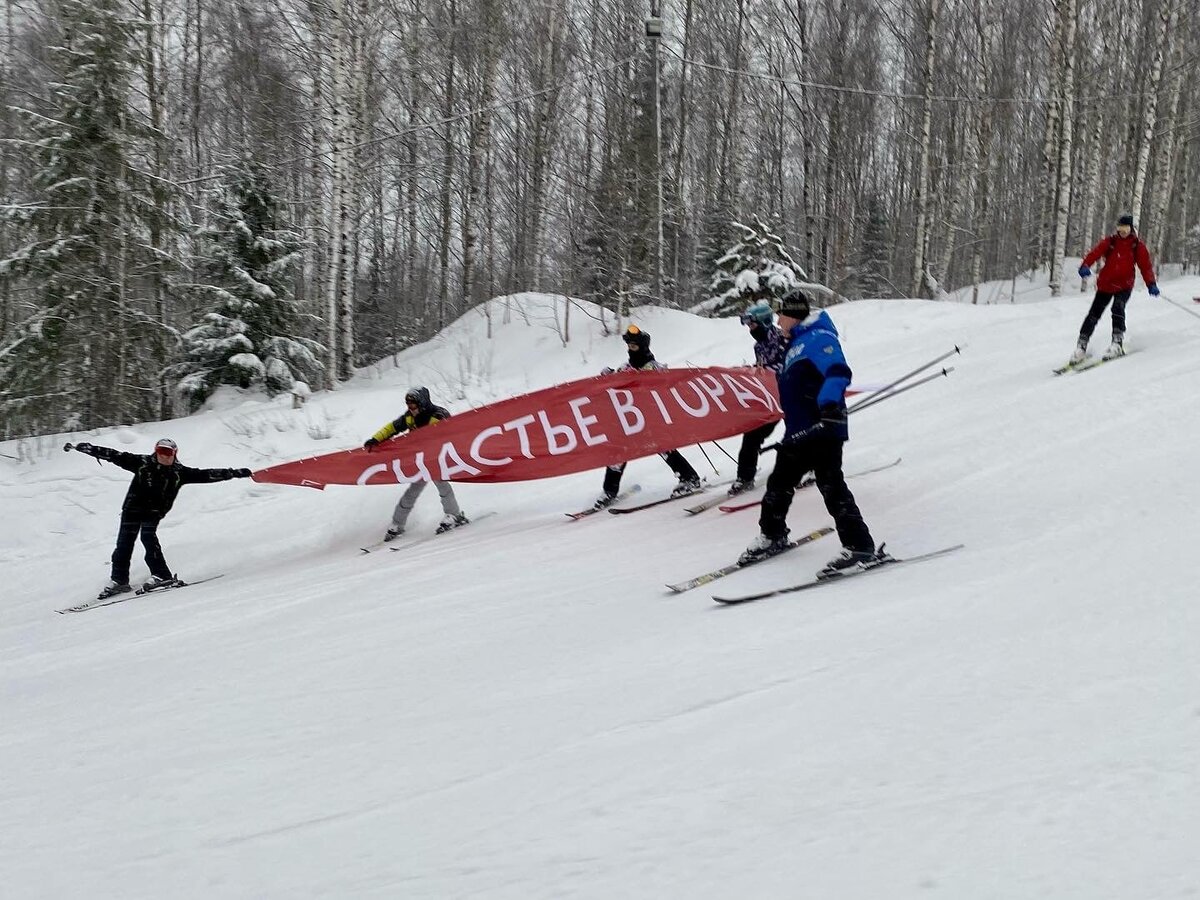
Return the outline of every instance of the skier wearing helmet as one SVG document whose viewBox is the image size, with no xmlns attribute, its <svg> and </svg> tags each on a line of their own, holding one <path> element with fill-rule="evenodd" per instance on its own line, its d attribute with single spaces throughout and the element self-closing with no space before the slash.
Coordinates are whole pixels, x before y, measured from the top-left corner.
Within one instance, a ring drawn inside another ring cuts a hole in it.
<svg viewBox="0 0 1200 900">
<path fill-rule="evenodd" d="M 407 411 L 399 417 L 385 425 L 363 443 L 364 450 L 373 451 L 386 441 L 411 430 L 428 426 L 450 417 L 450 413 L 443 407 L 433 405 L 428 388 L 416 387 L 407 392 L 405 399 Z M 417 481 L 410 484 L 398 502 L 393 512 L 391 524 L 385 534 L 384 541 L 388 543 L 403 534 L 409 516 L 418 498 L 427 485 L 425 481 Z M 434 481 L 442 504 L 444 516 L 437 530 L 439 534 L 470 522 L 461 511 L 450 482 Z"/>
<path fill-rule="evenodd" d="M 741 323 L 749 327 L 750 336 L 754 339 L 755 366 L 772 370 L 778 378 L 781 372 L 788 344 L 788 338 L 776 323 L 774 314 L 768 302 L 760 301 L 749 307 L 740 317 Z M 744 433 L 737 461 L 737 477 L 727 493 L 732 497 L 755 487 L 755 478 L 759 456 L 763 443 L 776 427 L 775 421 Z"/>
<path fill-rule="evenodd" d="M 129 574 L 133 548 L 139 534 L 145 550 L 145 559 L 152 576 L 143 586 L 144 591 L 182 584 L 166 563 L 157 535 L 158 522 L 170 511 L 181 487 L 187 484 L 212 483 L 237 478 L 248 478 L 253 474 L 249 468 L 196 469 L 179 463 L 177 444 L 168 437 L 158 440 L 151 455 L 140 455 L 84 442 L 64 445 L 66 451 L 74 450 L 111 463 L 134 474 L 123 503 L 116 547 L 111 558 L 111 580 L 97 597 L 102 599 L 130 591 Z"/>
</svg>

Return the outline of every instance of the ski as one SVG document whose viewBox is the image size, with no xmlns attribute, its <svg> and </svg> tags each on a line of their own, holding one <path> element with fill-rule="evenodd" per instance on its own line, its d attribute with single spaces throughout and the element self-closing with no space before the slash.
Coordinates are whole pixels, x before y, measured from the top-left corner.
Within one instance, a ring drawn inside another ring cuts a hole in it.
<svg viewBox="0 0 1200 900">
<path fill-rule="evenodd" d="M 1055 376 L 1084 372 L 1110 362 L 1121 359 L 1135 351 L 1128 351 L 1122 355 L 1108 358 L 1100 357 L 1086 357 L 1083 361 L 1073 364 L 1069 363 L 1065 365 L 1052 370 Z"/>
<path fill-rule="evenodd" d="M 696 489 L 678 495 L 661 498 L 637 505 L 624 507 L 607 507 L 608 512 L 615 514 L 626 514 L 641 511 L 701 493 L 711 487 L 716 487 L 731 484 L 732 479 L 714 484 L 703 483 Z"/>
<path fill-rule="evenodd" d="M 890 463 L 867 469 L 845 476 L 847 480 L 853 479 L 892 468 L 900 464 L 903 458 L 898 458 Z M 723 512 L 734 512 L 761 505 L 762 501 L 761 497 L 755 500 L 732 504 L 721 505 L 719 509 Z M 815 480 L 812 476 L 808 476 L 801 483 L 798 489 L 803 489 L 815 485 Z"/>
<path fill-rule="evenodd" d="M 388 549 L 396 550 L 437 537 L 447 532 L 434 532 L 436 533 L 403 542 L 401 546 L 392 546 Z M 374 543 L 357 548 L 364 554 L 369 554 L 388 546 L 390 542 L 382 539 Z M 469 524 L 489 517 L 496 514 L 495 511 L 490 511 L 476 517 L 463 524 Z M 464 526 L 460 525 L 446 530 L 451 531 Z M 393 540 L 400 541 L 400 536 Z"/>
<path fill-rule="evenodd" d="M 148 589 L 142 588 L 102 599 L 98 598 L 75 606 L 56 610 L 60 614 L 81 612 L 116 604 L 152 593 L 157 593 L 178 588 L 202 584 L 224 576 L 220 574 L 196 580 L 192 582 L 177 582 L 157 588 Z"/>
<path fill-rule="evenodd" d="M 709 499 L 695 505 L 686 508 L 685 511 L 688 515 L 696 515 L 722 503 L 724 501 L 729 499 L 729 495 L 727 494 L 718 497 Z"/>
<path fill-rule="evenodd" d="M 598 508 L 594 506 L 578 512 L 570 513 L 565 513 L 568 518 L 575 520 L 589 516 L 608 508 L 607 506 Z M 614 503 L 626 499 L 633 494 L 641 490 L 640 484 L 636 484 L 620 492 L 613 501 Z"/>
<path fill-rule="evenodd" d="M 739 570 L 776 557 L 792 549 L 811 542 L 831 533 L 833 529 L 829 527 L 824 527 L 819 529 L 790 542 L 777 553 L 742 564 L 736 562 L 679 583 L 667 585 L 668 589 L 676 593 L 681 593 L 709 583 Z"/>
<path fill-rule="evenodd" d="M 406 542 L 388 544 L 388 549 L 394 552 L 401 552 L 436 539 L 464 527 L 489 518 L 496 515 L 496 511 L 487 511 L 466 522 L 456 525 L 442 531 L 438 531 Z"/>
<path fill-rule="evenodd" d="M 902 559 L 890 557 L 865 567 L 844 572 L 839 575 L 814 579 L 785 587 L 747 595 L 724 597 L 714 596 L 713 600 L 722 605 L 733 605 L 833 584 L 858 576 L 901 565 L 929 560 L 951 553 L 963 548 L 964 544 L 958 544 L 927 553 Z"/>
</svg>

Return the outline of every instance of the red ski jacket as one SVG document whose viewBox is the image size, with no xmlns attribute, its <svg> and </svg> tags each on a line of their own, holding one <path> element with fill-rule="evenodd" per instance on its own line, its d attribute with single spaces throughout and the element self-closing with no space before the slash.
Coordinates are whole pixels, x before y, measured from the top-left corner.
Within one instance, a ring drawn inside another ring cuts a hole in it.
<svg viewBox="0 0 1200 900">
<path fill-rule="evenodd" d="M 1083 259 L 1083 265 L 1090 267 L 1103 257 L 1105 262 L 1097 277 L 1096 290 L 1109 293 L 1117 293 L 1132 289 L 1135 281 L 1135 265 L 1141 272 L 1144 282 L 1148 287 L 1156 282 L 1149 252 L 1136 234 L 1132 231 L 1125 239 L 1115 233 L 1101 239 Z"/>
</svg>

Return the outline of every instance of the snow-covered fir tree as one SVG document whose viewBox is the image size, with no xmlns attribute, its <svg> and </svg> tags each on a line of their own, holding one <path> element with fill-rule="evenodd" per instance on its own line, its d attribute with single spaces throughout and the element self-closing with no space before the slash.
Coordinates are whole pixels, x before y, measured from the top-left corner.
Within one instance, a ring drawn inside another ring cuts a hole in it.
<svg viewBox="0 0 1200 900">
<path fill-rule="evenodd" d="M 25 113 L 34 175 L 15 225 L 28 241 L 0 263 L 0 274 L 24 311 L 0 349 L 0 415 L 4 436 L 97 427 L 118 422 L 156 418 L 163 327 L 156 319 L 146 272 L 152 255 L 146 238 L 152 217 L 159 216 L 145 172 L 144 155 L 152 133 L 132 97 L 141 29 L 121 0 L 61 0 L 53 5 L 56 40 L 47 52 L 54 73 L 43 102 Z"/>
<path fill-rule="evenodd" d="M 781 236 L 755 216 L 753 227 L 735 221 L 732 226 L 741 234 L 736 243 L 716 261 L 708 298 L 693 307 L 692 312 L 718 317 L 738 314 L 753 300 L 781 297 L 789 289 L 807 280 L 807 276 L 788 250 Z"/>
<path fill-rule="evenodd" d="M 874 298 L 893 296 L 896 292 L 891 283 L 890 247 L 888 237 L 888 224 L 883 201 L 876 195 L 872 195 L 867 204 L 865 225 L 856 262 L 853 294 L 859 297 Z"/>
<path fill-rule="evenodd" d="M 183 334 L 185 361 L 172 368 L 180 393 L 195 409 L 221 384 L 263 389 L 270 395 L 291 390 L 296 382 L 311 383 L 323 373 L 322 346 L 304 334 L 304 324 L 294 294 L 295 271 L 302 259 L 302 242 L 296 233 L 280 227 L 278 205 L 263 169 L 248 163 L 237 169 L 217 196 L 212 220 L 201 236 L 200 283 L 194 288 L 205 311 L 200 322 Z"/>
</svg>

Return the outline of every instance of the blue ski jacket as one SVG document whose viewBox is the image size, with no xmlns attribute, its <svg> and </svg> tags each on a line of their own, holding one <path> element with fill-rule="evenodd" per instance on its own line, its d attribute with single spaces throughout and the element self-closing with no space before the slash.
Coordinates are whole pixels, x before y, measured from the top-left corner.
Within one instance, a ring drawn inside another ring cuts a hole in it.
<svg viewBox="0 0 1200 900">
<path fill-rule="evenodd" d="M 836 328 L 826 311 L 820 310 L 792 328 L 789 334 L 789 344 L 778 382 L 787 436 L 802 432 L 821 422 L 821 408 L 834 405 L 843 413 L 837 425 L 825 424 L 830 434 L 843 442 L 849 438 L 845 419 L 845 393 L 853 375 L 845 359 Z"/>
</svg>

